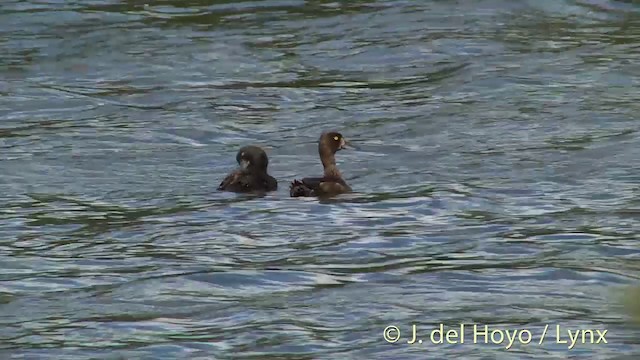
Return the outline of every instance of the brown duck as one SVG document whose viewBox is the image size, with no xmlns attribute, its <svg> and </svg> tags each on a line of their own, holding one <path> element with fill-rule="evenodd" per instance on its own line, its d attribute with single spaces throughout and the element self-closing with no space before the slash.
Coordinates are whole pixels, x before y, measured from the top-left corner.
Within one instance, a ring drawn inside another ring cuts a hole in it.
<svg viewBox="0 0 640 360">
<path fill-rule="evenodd" d="M 240 193 L 257 192 L 265 192 L 277 190 L 277 180 L 267 173 L 267 169 L 269 161 L 267 155 L 264 150 L 257 146 L 250 145 L 241 148 L 236 155 L 236 159 L 240 167 L 227 176 L 220 184 L 217 189 L 221 191 L 228 191 Z"/>
<path fill-rule="evenodd" d="M 290 197 L 310 197 L 314 196 L 323 197 L 328 197 L 352 191 L 351 187 L 344 180 L 336 165 L 335 154 L 338 150 L 345 149 L 349 144 L 340 133 L 333 131 L 325 132 L 320 136 L 318 147 L 319 155 L 324 168 L 324 176 L 320 177 L 308 177 L 301 180 L 293 180 L 290 186 Z"/>
</svg>

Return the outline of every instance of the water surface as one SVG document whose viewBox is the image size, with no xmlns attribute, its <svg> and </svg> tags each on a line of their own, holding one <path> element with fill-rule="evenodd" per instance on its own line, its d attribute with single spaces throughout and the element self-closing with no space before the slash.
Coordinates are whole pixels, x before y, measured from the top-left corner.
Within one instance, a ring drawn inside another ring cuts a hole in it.
<svg viewBox="0 0 640 360">
<path fill-rule="evenodd" d="M 0 357 L 22 359 L 420 359 L 431 358 L 498 359 L 635 359 L 640 353 L 640 332 L 618 299 L 640 280 L 640 177 L 637 164 L 640 154 L 640 9 L 634 1 L 581 0 L 527 1 L 214 1 L 4 0 L 0 6 L 0 306 Z M 321 131 L 337 128 L 359 148 L 338 153 L 338 165 L 356 192 L 330 201 L 288 198 L 288 182 L 296 177 L 321 174 L 316 142 Z M 279 181 L 279 190 L 262 198 L 215 192 L 220 179 L 235 167 L 235 151 L 248 143 L 264 146 L 271 158 L 270 171 Z M 453 328 L 463 323 L 532 331 L 532 344 L 472 344 L 443 344 L 406 344 L 412 324 L 429 331 L 442 323 Z M 572 350 L 554 341 L 556 324 L 569 329 L 607 329 L 607 344 L 578 344 Z M 402 329 L 402 339 L 396 344 L 385 343 L 382 330 L 391 324 Z M 545 325 L 551 325 L 548 341 L 538 344 Z"/>
</svg>

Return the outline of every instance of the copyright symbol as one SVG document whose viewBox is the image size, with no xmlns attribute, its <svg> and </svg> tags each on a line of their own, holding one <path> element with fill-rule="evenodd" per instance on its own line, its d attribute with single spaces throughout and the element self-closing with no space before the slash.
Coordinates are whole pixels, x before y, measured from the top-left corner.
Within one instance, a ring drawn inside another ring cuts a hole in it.
<svg viewBox="0 0 640 360">
<path fill-rule="evenodd" d="M 388 326 L 384 329 L 383 334 L 383 336 L 386 341 L 390 343 L 394 343 L 398 341 L 400 338 L 400 330 L 398 327 L 394 326 Z"/>
</svg>

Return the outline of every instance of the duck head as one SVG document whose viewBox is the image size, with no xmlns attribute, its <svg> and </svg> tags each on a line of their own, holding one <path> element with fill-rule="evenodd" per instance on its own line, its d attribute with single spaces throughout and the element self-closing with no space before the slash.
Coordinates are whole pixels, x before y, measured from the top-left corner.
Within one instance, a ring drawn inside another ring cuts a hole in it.
<svg viewBox="0 0 640 360">
<path fill-rule="evenodd" d="M 267 155 L 263 149 L 257 146 L 249 145 L 250 146 L 245 146 L 240 149 L 237 154 L 236 159 L 238 163 L 243 170 L 254 171 L 258 170 L 262 171 L 266 171 L 268 164 L 268 159 Z"/>
</svg>

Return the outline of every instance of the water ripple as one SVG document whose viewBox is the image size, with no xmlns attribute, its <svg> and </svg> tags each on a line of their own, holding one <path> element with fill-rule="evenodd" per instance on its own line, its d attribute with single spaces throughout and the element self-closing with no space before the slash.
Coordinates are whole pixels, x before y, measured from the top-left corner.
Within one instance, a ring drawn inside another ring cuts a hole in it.
<svg viewBox="0 0 640 360">
<path fill-rule="evenodd" d="M 638 157 L 638 41 L 640 8 L 630 0 L 519 1 L 485 0 L 472 3 L 433 1 L 163 1 L 7 1 L 0 12 L 0 69 L 0 187 L 0 337 L 0 358 L 247 359 L 424 358 L 425 351 L 446 358 L 546 359 L 550 357 L 636 358 L 640 351 L 635 300 L 640 277 Z M 564 344 L 522 345 L 447 344 L 422 346 L 404 344 L 412 323 L 425 332 L 442 324 L 453 327 L 462 323 L 526 329 L 538 336 L 546 324 L 569 328 L 608 329 L 608 345 L 582 345 L 570 351 Z M 338 129 L 359 149 L 339 152 L 336 161 L 355 193 L 328 200 L 288 198 L 288 183 L 294 178 L 322 173 L 316 143 L 321 130 Z M 264 147 L 270 158 L 270 172 L 279 180 L 279 190 L 262 197 L 215 192 L 221 178 L 235 167 L 235 151 L 249 142 Z M 380 335 L 388 325 L 400 326 L 403 335 L 399 344 L 386 344 Z"/>
</svg>

